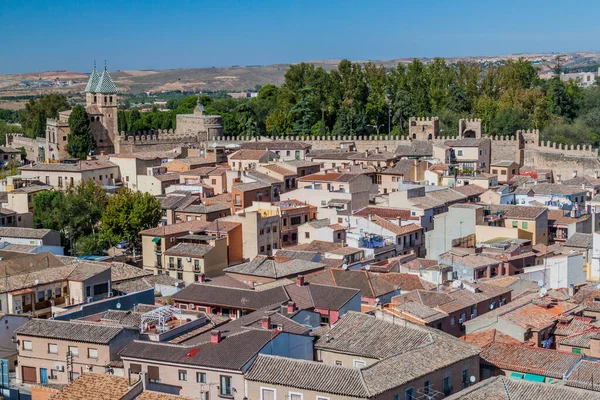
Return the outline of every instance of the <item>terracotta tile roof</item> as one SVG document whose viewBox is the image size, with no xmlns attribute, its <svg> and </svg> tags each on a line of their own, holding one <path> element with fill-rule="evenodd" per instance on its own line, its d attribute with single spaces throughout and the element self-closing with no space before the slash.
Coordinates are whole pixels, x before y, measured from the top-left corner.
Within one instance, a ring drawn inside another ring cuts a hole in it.
<svg viewBox="0 0 600 400">
<path fill-rule="evenodd" d="M 464 186 L 456 187 L 451 190 L 453 190 L 463 195 L 468 197 L 477 196 L 482 194 L 487 190 L 477 185 L 466 185 Z"/>
<path fill-rule="evenodd" d="M 444 399 L 449 400 L 567 400 L 598 400 L 598 394 L 588 391 L 560 385 L 533 382 L 499 376 L 486 379 L 455 394 Z"/>
<path fill-rule="evenodd" d="M 422 269 L 428 270 L 431 269 L 438 269 L 435 267 L 439 266 L 439 262 L 436 260 L 418 258 L 413 260 L 412 260 L 405 263 L 401 264 L 401 267 L 412 271 L 419 271 Z"/>
<path fill-rule="evenodd" d="M 593 340 L 600 340 L 600 329 L 596 328 L 592 328 L 585 331 L 577 333 L 573 335 L 562 338 L 557 340 L 557 344 L 574 347 L 583 348 L 590 348 L 590 342 Z"/>
<path fill-rule="evenodd" d="M 296 175 L 296 173 L 280 165 L 276 164 L 268 164 L 270 165 L 265 165 L 261 167 L 269 170 L 275 173 L 285 176 L 291 176 Z"/>
<path fill-rule="evenodd" d="M 40 171 L 63 172 L 79 172 L 102 169 L 115 167 L 119 167 L 112 162 L 101 160 L 82 160 L 75 163 L 46 163 L 30 164 L 25 166 L 19 167 L 19 170 L 26 171 Z"/>
<path fill-rule="evenodd" d="M 296 180 L 301 181 L 313 181 L 328 182 L 337 180 L 343 174 L 339 173 L 328 172 L 324 173 L 319 173 L 303 176 L 305 177 L 300 177 Z"/>
<path fill-rule="evenodd" d="M 214 196 L 205 198 L 204 200 L 204 204 L 209 205 L 221 203 L 224 204 L 231 204 L 232 202 L 232 194 L 230 193 L 223 193 Z"/>
<path fill-rule="evenodd" d="M 586 360 L 582 360 L 571 372 L 567 378 L 565 385 L 571 387 L 575 387 L 588 390 L 600 391 L 600 363 L 596 361 Z"/>
<path fill-rule="evenodd" d="M 407 225 L 401 226 L 395 224 L 391 222 L 384 218 L 383 218 L 376 215 L 372 217 L 372 222 L 381 227 L 397 235 L 404 235 L 416 232 L 422 231 L 422 227 L 416 224 L 412 223 Z"/>
<path fill-rule="evenodd" d="M 514 344 L 521 344 L 521 342 L 495 329 L 490 329 L 482 331 L 465 335 L 461 339 L 471 343 L 481 348 L 483 348 L 489 345 L 494 342 L 500 342 Z"/>
<path fill-rule="evenodd" d="M 226 268 L 223 272 L 254 276 L 267 277 L 275 279 L 286 277 L 295 277 L 299 274 L 303 274 L 322 269 L 325 267 L 325 264 L 297 259 L 288 259 L 285 261 L 281 261 L 274 260 L 262 255 L 259 255 L 249 262 Z"/>
<path fill-rule="evenodd" d="M 504 214 L 504 218 L 511 219 L 525 219 L 534 220 L 549 210 L 545 207 L 520 206 L 516 205 L 509 208 Z"/>
<path fill-rule="evenodd" d="M 579 217 L 573 217 L 566 215 L 563 210 L 556 210 L 548 209 L 548 221 L 549 225 L 557 224 L 562 225 L 567 225 L 573 223 L 581 222 L 591 218 L 591 214 L 584 214 Z"/>
<path fill-rule="evenodd" d="M 398 326 L 361 313 L 349 312 L 329 331 L 328 340 L 324 335 L 318 340 L 316 348 L 349 354 L 357 354 L 381 360 L 363 368 L 352 368 L 332 365 L 316 362 L 261 355 L 245 375 L 248 380 L 353 397 L 371 398 L 413 381 L 438 370 L 476 356 L 480 350 L 475 346 L 445 334 L 424 328 L 416 329 Z"/>
<path fill-rule="evenodd" d="M 502 318 L 524 329 L 530 328 L 536 330 L 543 329 L 554 324 L 557 319 L 556 315 L 546 312 L 545 308 L 533 304 L 529 304 L 524 306 L 503 315 Z"/>
<path fill-rule="evenodd" d="M 65 387 L 56 394 L 52 396 L 52 400 L 89 400 L 92 393 L 93 397 L 106 400 L 121 400 L 129 390 L 129 386 L 127 378 L 106 374 L 92 373 L 84 373 L 73 381 L 72 383 Z"/>
<path fill-rule="evenodd" d="M 237 151 L 228 157 L 229 159 L 236 160 L 258 160 L 269 152 L 265 149 L 261 150 L 246 150 L 242 149 Z M 276 155 L 273 153 L 274 157 Z"/>
<path fill-rule="evenodd" d="M 188 400 L 192 398 L 187 397 L 159 392 L 147 390 L 145 390 L 138 396 L 134 398 L 137 400 Z"/>
<path fill-rule="evenodd" d="M 562 245 L 565 247 L 571 247 L 584 249 L 588 249 L 592 248 L 593 242 L 593 234 L 589 233 L 582 233 L 576 232 Z"/>
<path fill-rule="evenodd" d="M 116 283 L 122 281 L 139 278 L 145 276 L 152 275 L 152 272 L 128 264 L 122 263 L 110 263 L 111 271 L 111 279 L 112 283 Z"/>
<path fill-rule="evenodd" d="M 160 237 L 177 234 L 198 231 L 207 231 L 216 232 L 217 226 L 216 220 L 211 222 L 197 220 L 193 220 L 155 228 L 151 228 L 140 232 L 140 235 L 145 236 L 153 236 Z M 223 233 L 227 232 L 241 225 L 240 223 L 228 221 L 219 220 L 218 225 L 219 231 Z"/>
<path fill-rule="evenodd" d="M 110 326 L 98 324 L 72 321 L 65 321 L 41 319 L 33 319 L 15 330 L 15 333 L 19 335 L 56 339 L 79 342 L 101 344 L 107 344 L 122 332 L 123 328 L 115 326 Z"/>
<path fill-rule="evenodd" d="M 239 146 L 243 149 L 263 150 L 267 149 L 272 150 L 304 150 L 309 149 L 313 146 L 308 143 L 296 141 L 274 140 L 276 141 L 250 141 L 244 142 Z"/>
<path fill-rule="evenodd" d="M 553 378 L 561 379 L 583 358 L 579 355 L 560 352 L 553 350 L 506 343 L 494 342 L 482 350 L 481 355 L 482 363 L 502 369 L 524 373 L 529 373 L 541 375 Z"/>
<path fill-rule="evenodd" d="M 380 207 L 374 207 L 370 206 L 362 209 L 354 213 L 353 215 L 367 218 L 370 215 L 375 215 L 385 219 L 395 219 L 400 218 L 403 220 L 419 220 L 419 217 L 412 217 L 409 209 L 388 208 Z"/>
<path fill-rule="evenodd" d="M 574 335 L 582 332 L 592 328 L 592 318 L 575 316 L 573 317 L 567 318 L 564 322 L 560 320 L 556 327 L 554 331 L 555 336 L 561 336 L 561 337 Z"/>
</svg>

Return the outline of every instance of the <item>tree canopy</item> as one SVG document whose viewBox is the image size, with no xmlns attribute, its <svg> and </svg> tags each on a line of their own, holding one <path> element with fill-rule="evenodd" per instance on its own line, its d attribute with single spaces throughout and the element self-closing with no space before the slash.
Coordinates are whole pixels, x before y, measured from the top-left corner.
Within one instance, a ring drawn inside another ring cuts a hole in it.
<svg viewBox="0 0 600 400">
<path fill-rule="evenodd" d="M 448 63 L 441 57 L 427 63 L 417 60 L 391 68 L 371 63 L 354 63 L 347 60 L 341 61 L 337 68 L 329 71 L 305 62 L 290 66 L 281 86 L 266 85 L 259 90 L 258 95 L 249 99 L 217 98 L 200 96 L 208 114 L 222 115 L 225 135 L 367 135 L 390 132 L 396 135 L 407 135 L 408 119 L 413 116 L 439 116 L 441 135 L 457 135 L 457 121 L 461 118 L 482 118 L 484 133 L 500 135 L 514 135 L 517 129 L 538 129 L 550 132 L 556 127 L 575 133 L 584 127 L 588 134 L 576 136 L 584 144 L 599 143 L 595 116 L 600 109 L 600 94 L 596 87 L 583 89 L 574 81 L 564 82 L 560 76 L 561 70 L 559 66 L 550 80 L 539 79 L 537 67 L 525 59 L 511 60 L 496 64 L 469 62 Z M 198 97 L 192 96 L 180 100 L 170 99 L 167 104 L 168 111 L 145 112 L 125 111 L 119 114 L 119 126 L 128 130 L 168 129 L 175 128 L 175 114 L 192 113 Z M 544 141 L 550 137 L 544 133 Z"/>
<path fill-rule="evenodd" d="M 76 105 L 72 110 L 68 120 L 70 132 L 67 138 L 67 150 L 70 155 L 77 158 L 84 159 L 95 149 L 95 142 L 91 131 L 90 120 L 84 106 L 80 105 Z"/>
</svg>

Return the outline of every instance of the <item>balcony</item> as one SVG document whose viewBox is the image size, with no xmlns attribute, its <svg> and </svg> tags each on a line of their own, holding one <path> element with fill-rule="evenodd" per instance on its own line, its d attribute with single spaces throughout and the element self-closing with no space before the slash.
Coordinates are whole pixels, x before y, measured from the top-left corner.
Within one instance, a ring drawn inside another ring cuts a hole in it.
<svg viewBox="0 0 600 400">
<path fill-rule="evenodd" d="M 34 310 L 34 309 L 39 311 L 40 310 L 54 306 L 57 306 L 62 305 L 66 303 L 66 298 L 64 297 L 61 297 L 57 298 L 43 301 L 37 302 L 33 305 L 32 304 L 26 305 L 25 304 L 22 308 L 23 313 L 26 313 Z"/>
</svg>

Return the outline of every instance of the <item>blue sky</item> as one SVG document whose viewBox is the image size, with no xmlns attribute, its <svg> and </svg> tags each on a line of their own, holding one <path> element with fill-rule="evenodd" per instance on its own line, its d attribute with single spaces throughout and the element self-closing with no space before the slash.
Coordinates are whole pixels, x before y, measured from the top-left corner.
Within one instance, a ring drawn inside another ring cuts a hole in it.
<svg viewBox="0 0 600 400">
<path fill-rule="evenodd" d="M 572 4 L 551 0 L 492 1 L 424 0 L 413 1 L 395 0 L 347 1 L 327 0 L 234 0 L 192 1 L 178 0 L 114 1 L 64 0 L 44 1 L 0 0 L 0 35 L 4 39 L 0 51 L 0 73 L 32 72 L 61 69 L 86 72 L 90 70 L 94 59 L 100 64 L 107 58 L 109 70 L 126 69 L 158 69 L 284 63 L 323 59 L 347 58 L 353 60 L 443 56 L 494 55 L 522 52 L 600 51 L 600 2 L 583 0 Z"/>
</svg>

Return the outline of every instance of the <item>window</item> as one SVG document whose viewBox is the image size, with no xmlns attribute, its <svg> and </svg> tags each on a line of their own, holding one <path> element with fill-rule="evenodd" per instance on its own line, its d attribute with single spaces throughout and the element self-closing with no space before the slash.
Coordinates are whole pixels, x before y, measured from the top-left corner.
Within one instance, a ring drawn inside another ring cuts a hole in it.
<svg viewBox="0 0 600 400">
<path fill-rule="evenodd" d="M 141 373 L 141 364 L 136 364 L 132 363 L 131 365 L 130 363 L 130 373 L 134 373 L 137 374 Z"/>
<path fill-rule="evenodd" d="M 261 388 L 261 399 L 259 400 L 275 400 L 276 396 L 275 395 L 275 389 Z"/>
<path fill-rule="evenodd" d="M 448 395 L 452 391 L 451 380 L 450 376 L 446 376 L 448 377 L 444 377 L 443 382 L 443 391 L 445 395 Z"/>
<path fill-rule="evenodd" d="M 424 394 L 429 396 L 432 392 L 432 385 L 430 380 L 428 380 L 424 382 L 424 384 L 423 388 Z"/>
<path fill-rule="evenodd" d="M 108 282 L 103 283 L 94 285 L 94 296 L 102 295 L 103 294 L 108 293 Z"/>
<path fill-rule="evenodd" d="M 469 386 L 469 370 L 467 369 L 465 370 L 463 370 L 461 376 L 462 387 L 463 389 Z"/>
<path fill-rule="evenodd" d="M 26 351 L 32 351 L 32 342 L 30 341 L 23 341 L 23 350 Z"/>
<path fill-rule="evenodd" d="M 297 217 L 291 217 L 290 220 L 291 225 L 298 225 L 302 223 L 301 217 L 299 216 L 295 216 Z"/>
<path fill-rule="evenodd" d="M 303 400 L 303 395 L 299 393 L 297 393 L 289 392 L 289 400 Z"/>
<path fill-rule="evenodd" d="M 454 327 L 455 325 L 455 317 L 451 317 L 450 323 L 451 321 L 451 326 Z"/>
<path fill-rule="evenodd" d="M 199 259 L 194 259 L 194 270 L 198 271 L 200 270 Z"/>
<path fill-rule="evenodd" d="M 581 349 L 579 348 L 572 348 L 572 353 L 575 354 L 581 354 Z"/>
<path fill-rule="evenodd" d="M 410 387 L 412 388 L 407 388 L 405 391 L 405 399 L 408 400 L 415 400 L 414 393 L 414 388 Z"/>
<path fill-rule="evenodd" d="M 461 150 L 457 150 L 457 156 L 462 156 L 463 155 L 463 151 Z"/>
<path fill-rule="evenodd" d="M 492 169 L 492 174 L 498 174 L 498 170 L 496 169 Z"/>
<path fill-rule="evenodd" d="M 528 222 L 522 222 L 522 228 L 524 229 L 528 229 Z"/>
<path fill-rule="evenodd" d="M 47 289 L 46 298 L 48 299 L 52 299 L 53 295 L 53 290 L 51 289 Z"/>
<path fill-rule="evenodd" d="M 52 369 L 51 368 L 49 379 L 54 380 L 58 379 L 58 370 Z"/>
<path fill-rule="evenodd" d="M 309 232 L 305 232 L 305 238 L 308 239 L 310 238 L 310 233 Z"/>
<path fill-rule="evenodd" d="M 62 297 L 62 287 L 61 289 L 60 287 L 55 289 L 55 298 L 59 298 Z"/>
<path fill-rule="evenodd" d="M 272 232 L 275 233 L 277 232 L 277 226 L 273 226 L 272 228 Z"/>
<path fill-rule="evenodd" d="M 264 251 L 265 247 L 264 246 L 260 246 L 260 251 L 262 254 L 265 250 Z"/>
<path fill-rule="evenodd" d="M 174 257 L 169 257 L 169 266 L 170 268 L 174 268 Z"/>
<path fill-rule="evenodd" d="M 38 302 L 40 302 L 44 301 L 45 297 L 43 296 L 45 295 L 44 291 L 40 291 L 39 293 L 38 291 Z"/>
<path fill-rule="evenodd" d="M 88 348 L 88 358 L 93 359 L 98 359 L 98 350 L 94 348 Z"/>
<path fill-rule="evenodd" d="M 362 368 L 366 366 L 366 363 L 364 361 L 360 360 L 354 360 L 353 363 L 354 367 L 357 368 Z"/>
<path fill-rule="evenodd" d="M 518 221 L 513 221 L 512 223 L 512 227 L 514 228 L 518 228 Z"/>
<path fill-rule="evenodd" d="M 198 372 L 196 373 L 197 383 L 206 383 L 206 374 L 201 372 Z"/>
<path fill-rule="evenodd" d="M 49 345 L 48 343 L 48 353 L 53 354 L 58 354 L 58 346 L 59 345 L 50 343 Z"/>
<path fill-rule="evenodd" d="M 264 229 L 260 229 L 259 235 L 263 235 L 264 233 Z"/>
<path fill-rule="evenodd" d="M 232 380 L 231 376 L 220 375 L 220 382 L 219 391 L 220 395 L 225 396 L 232 396 Z"/>
<path fill-rule="evenodd" d="M 148 375 L 149 381 L 153 383 L 157 383 L 161 381 L 160 380 L 159 367 L 155 366 L 148 366 Z"/>
<path fill-rule="evenodd" d="M 335 363 L 335 365 L 340 366 L 344 365 L 342 364 L 344 363 L 340 360 L 336 360 Z"/>
<path fill-rule="evenodd" d="M 179 370 L 178 373 L 179 381 L 187 381 L 187 371 L 185 370 Z"/>
</svg>

